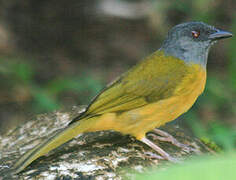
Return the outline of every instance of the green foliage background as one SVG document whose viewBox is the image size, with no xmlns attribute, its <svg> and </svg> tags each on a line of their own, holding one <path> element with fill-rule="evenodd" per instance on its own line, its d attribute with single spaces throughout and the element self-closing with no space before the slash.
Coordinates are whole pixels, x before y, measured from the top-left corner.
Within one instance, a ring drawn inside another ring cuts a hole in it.
<svg viewBox="0 0 236 180">
<path fill-rule="evenodd" d="M 177 24 L 188 21 L 202 21 L 236 34 L 236 9 L 234 0 L 200 0 L 196 1 L 182 0 L 152 0 L 146 1 L 138 0 L 134 1 L 116 0 L 116 6 L 109 7 L 113 10 L 109 13 L 100 8 L 103 1 L 62 1 L 45 1 L 33 2 L 29 0 L 22 1 L 0 1 L 0 37 L 4 37 L 6 41 L 0 42 L 0 129 L 3 134 L 10 128 L 14 127 L 38 113 L 49 112 L 53 110 L 69 108 L 75 105 L 87 104 L 105 85 L 138 61 L 160 47 L 168 29 Z M 208 143 L 213 141 L 225 151 L 231 151 L 236 149 L 236 57 L 236 38 L 222 41 L 212 49 L 209 56 L 207 85 L 204 93 L 190 111 L 179 118 L 176 123 L 187 128 Z M 127 14 L 123 11 L 115 15 L 111 13 L 119 4 L 128 9 L 131 15 Z M 133 11 L 137 6 L 143 7 L 137 11 Z"/>
</svg>

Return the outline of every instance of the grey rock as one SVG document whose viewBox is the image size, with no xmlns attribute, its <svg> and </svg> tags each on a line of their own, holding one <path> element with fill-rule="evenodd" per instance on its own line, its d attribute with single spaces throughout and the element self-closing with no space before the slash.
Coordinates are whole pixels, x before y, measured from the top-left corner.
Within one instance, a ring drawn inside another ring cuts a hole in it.
<svg viewBox="0 0 236 180">
<path fill-rule="evenodd" d="M 125 178 L 132 179 L 132 174 L 136 172 L 142 172 L 151 167 L 163 168 L 167 168 L 171 163 L 164 160 L 148 156 L 148 154 L 155 155 L 154 151 L 144 144 L 129 136 L 123 136 L 117 132 L 109 131 L 105 131 L 82 134 L 54 150 L 47 155 L 36 160 L 22 172 L 17 175 L 13 175 L 11 168 L 20 156 L 33 147 L 65 126 L 84 109 L 80 107 L 75 107 L 71 112 L 65 112 L 57 111 L 52 113 L 42 114 L 2 136 L 0 136 L 0 180 L 5 179 L 91 179 L 121 179 Z M 167 125 L 161 129 L 168 132 L 181 142 L 190 146 L 194 150 L 189 152 L 182 148 L 177 147 L 168 142 L 159 142 L 154 140 L 158 145 L 171 155 L 178 158 L 180 162 L 191 156 L 206 153 L 213 153 L 213 151 L 205 145 L 198 139 L 190 135 L 180 128 L 175 125 Z"/>
</svg>

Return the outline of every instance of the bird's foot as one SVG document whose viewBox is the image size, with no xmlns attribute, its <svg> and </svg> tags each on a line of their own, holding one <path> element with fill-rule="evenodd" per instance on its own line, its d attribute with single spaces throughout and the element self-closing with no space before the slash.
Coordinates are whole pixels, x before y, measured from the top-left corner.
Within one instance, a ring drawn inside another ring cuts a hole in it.
<svg viewBox="0 0 236 180">
<path fill-rule="evenodd" d="M 156 159 L 160 160 L 158 159 L 165 159 L 160 155 L 156 154 L 150 151 L 146 152 L 144 152 L 145 155 L 150 158 Z"/>
<path fill-rule="evenodd" d="M 153 136 L 151 137 L 160 141 L 169 142 L 177 147 L 181 148 L 184 151 L 188 153 L 192 152 L 196 152 L 197 150 L 191 147 L 190 146 L 179 142 L 178 140 L 168 133 L 159 129 L 154 129 L 149 135 L 149 136 Z"/>
<path fill-rule="evenodd" d="M 160 155 L 157 154 L 149 151 L 144 153 L 148 158 L 149 158 L 161 160 L 165 159 L 165 158 Z M 181 161 L 177 158 L 175 158 L 171 156 L 168 154 L 168 159 L 165 160 L 167 160 L 171 162 L 176 163 L 180 162 Z"/>
<path fill-rule="evenodd" d="M 151 141 L 145 137 L 142 139 L 141 140 L 141 141 L 153 149 L 161 155 L 158 155 L 150 152 L 146 152 L 145 154 L 152 158 L 161 159 L 165 159 L 172 162 L 176 162 L 175 163 L 179 161 L 177 159 L 172 157 L 166 152 L 158 146 Z"/>
</svg>

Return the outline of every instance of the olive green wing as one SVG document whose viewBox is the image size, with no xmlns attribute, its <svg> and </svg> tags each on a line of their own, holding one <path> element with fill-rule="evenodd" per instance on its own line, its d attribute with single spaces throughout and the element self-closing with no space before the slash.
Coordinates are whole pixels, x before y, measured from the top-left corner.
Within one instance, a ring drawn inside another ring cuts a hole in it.
<svg viewBox="0 0 236 180">
<path fill-rule="evenodd" d="M 140 107 L 145 105 L 149 103 L 157 101 L 161 99 L 168 98 L 175 89 L 176 86 L 181 80 L 184 76 L 185 72 L 185 67 L 181 61 L 172 60 L 168 60 L 168 62 L 162 62 L 167 60 L 163 60 L 163 56 L 159 56 L 158 54 L 153 54 L 145 60 L 140 63 L 134 67 L 115 81 L 109 85 L 99 94 L 95 97 L 88 107 L 86 111 L 82 116 L 90 116 L 97 115 L 105 113 L 114 112 L 119 112 L 126 111 Z"/>
<path fill-rule="evenodd" d="M 89 106 L 87 111 L 86 114 L 102 114 L 108 112 L 119 112 L 128 110 L 143 106 L 143 105 L 147 104 L 145 97 L 134 93 L 131 92 L 133 91 L 129 91 L 129 85 L 126 85 L 130 82 L 120 79 L 118 81 L 104 89 L 92 102 Z"/>
</svg>

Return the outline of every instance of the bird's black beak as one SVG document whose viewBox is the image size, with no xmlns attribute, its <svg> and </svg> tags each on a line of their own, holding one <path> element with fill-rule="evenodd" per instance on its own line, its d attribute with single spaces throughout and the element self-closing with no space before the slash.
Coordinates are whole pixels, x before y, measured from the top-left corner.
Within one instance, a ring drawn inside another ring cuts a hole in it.
<svg viewBox="0 0 236 180">
<path fill-rule="evenodd" d="M 233 36 L 233 34 L 229 32 L 221 30 L 217 30 L 217 31 L 209 35 L 209 39 L 212 40 L 216 40 L 221 39 L 228 38 Z"/>
</svg>

